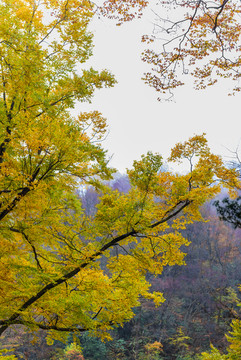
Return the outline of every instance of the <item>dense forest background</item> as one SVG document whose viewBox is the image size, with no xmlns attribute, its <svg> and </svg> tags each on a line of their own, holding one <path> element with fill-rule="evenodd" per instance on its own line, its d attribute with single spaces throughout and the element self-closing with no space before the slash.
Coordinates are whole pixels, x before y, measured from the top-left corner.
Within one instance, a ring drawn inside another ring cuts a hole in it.
<svg viewBox="0 0 241 360">
<path fill-rule="evenodd" d="M 166 300 L 162 306 L 157 307 L 150 301 L 143 299 L 140 307 L 135 309 L 136 315 L 131 321 L 111 332 L 113 340 L 104 342 L 85 333 L 79 337 L 84 359 L 88 360 L 123 359 L 129 360 L 134 359 L 162 359 L 169 360 L 194 359 L 197 354 L 209 349 L 211 343 L 223 352 L 228 344 L 225 335 L 230 329 L 230 323 L 232 319 L 239 318 L 239 311 L 236 304 L 239 296 L 238 286 L 241 282 L 241 231 L 220 220 L 213 201 L 204 205 L 201 212 L 206 222 L 196 222 L 188 226 L 183 232 L 190 242 L 189 246 L 182 250 L 186 252 L 186 266 L 167 266 L 162 274 L 156 277 L 148 275 L 154 291 L 162 291 Z M 18 327 L 18 333 L 13 329 L 7 331 L 4 337 L 3 344 L 6 348 L 14 348 L 12 353 L 19 359 L 39 360 L 56 359 L 64 359 L 63 354 L 66 345 L 56 341 L 51 345 L 47 345 L 44 332 L 32 333 L 21 332 Z M 99 195 L 93 188 L 81 189 L 78 195 L 88 215 L 94 215 Z M 127 176 L 117 175 L 110 184 L 112 188 L 122 192 L 128 192 L 130 186 Z M 82 359 L 81 355 L 74 355 L 65 359 Z M 223 199 L 227 195 L 223 191 L 218 199 Z M 73 337 L 69 336 L 69 344 L 73 342 Z M 104 259 L 101 266 L 105 266 Z"/>
</svg>

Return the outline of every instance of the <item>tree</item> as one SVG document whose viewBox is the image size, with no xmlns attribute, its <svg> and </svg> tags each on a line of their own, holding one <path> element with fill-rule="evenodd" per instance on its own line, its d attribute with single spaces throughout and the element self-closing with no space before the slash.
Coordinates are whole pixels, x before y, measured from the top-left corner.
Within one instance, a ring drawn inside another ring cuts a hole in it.
<svg viewBox="0 0 241 360">
<path fill-rule="evenodd" d="M 214 205 L 215 203 L 216 208 L 221 220 L 230 223 L 235 228 L 241 228 L 241 207 L 240 200 L 241 202 L 241 197 L 239 196 L 238 198 L 234 200 L 227 198 L 227 197 L 222 200 L 222 205 L 220 205 L 220 201 L 215 201 Z"/>
<path fill-rule="evenodd" d="M 72 344 L 68 345 L 64 351 L 64 356 L 61 357 L 60 360 L 84 360 L 84 358 L 82 354 L 82 350 L 80 346 L 79 346 L 75 343 L 70 343 Z"/>
<path fill-rule="evenodd" d="M 114 85 L 114 78 L 105 70 L 99 73 L 92 69 L 80 71 L 78 64 L 86 61 L 91 53 L 91 36 L 86 29 L 94 11 L 91 3 L 80 0 L 34 2 L 17 0 L 2 2 L 0 6 L 1 57 L 0 152 L 0 198 L 1 255 L 0 272 L 0 334 L 4 334 L 9 327 L 19 325 L 32 330 L 45 329 L 51 338 L 62 338 L 70 332 L 80 333 L 87 330 L 102 337 L 108 337 L 108 330 L 123 323 L 133 317 L 133 308 L 139 304 L 140 297 L 151 298 L 157 305 L 164 301 L 162 294 L 149 292 L 150 285 L 145 277 L 146 272 L 160 274 L 164 266 L 184 263 L 184 255 L 180 248 L 188 243 L 179 230 L 184 228 L 186 224 L 201 218 L 199 208 L 204 202 L 217 194 L 220 190 L 219 179 L 230 189 L 239 185 L 235 170 L 225 168 L 220 157 L 211 153 L 204 135 L 196 135 L 182 144 L 177 144 L 171 153 L 170 161 L 189 160 L 191 172 L 185 175 L 173 174 L 167 171 L 161 172 L 162 160 L 161 155 L 149 153 L 134 163 L 128 174 L 132 186 L 128 193 L 111 190 L 102 181 L 110 178 L 113 170 L 109 168 L 105 152 L 98 141 L 102 140 L 106 127 L 105 121 L 99 112 L 82 113 L 74 119 L 69 110 L 78 101 L 90 100 L 95 88 Z M 89 185 L 101 190 L 96 214 L 87 214 L 75 192 L 76 187 Z"/>
<path fill-rule="evenodd" d="M 114 84 L 113 76 L 105 70 L 99 73 L 92 69 L 80 71 L 78 66 L 90 57 L 92 50 L 92 36 L 86 28 L 94 12 L 90 3 L 83 1 L 64 1 L 58 2 L 46 1 L 40 4 L 32 1 L 9 1 L 1 3 L 0 9 L 1 23 L 0 29 L 1 43 L 1 76 L 0 89 L 1 93 L 0 110 L 1 125 L 0 134 L 0 162 L 1 170 L 0 177 L 1 265 L 1 319 L 7 318 L 24 304 L 26 299 L 38 289 L 30 291 L 28 284 L 34 276 L 34 266 L 43 275 L 36 281 L 44 285 L 48 279 L 40 278 L 46 273 L 40 259 L 49 262 L 50 267 L 48 271 L 51 278 L 51 257 L 47 247 L 55 248 L 44 238 L 48 235 L 41 232 L 41 227 L 46 230 L 64 221 L 63 211 L 75 206 L 72 194 L 76 184 L 93 182 L 93 177 L 99 176 L 104 179 L 109 178 L 111 170 L 107 168 L 107 162 L 104 151 L 95 140 L 101 140 L 106 128 L 105 119 L 97 112 L 80 114 L 77 119 L 73 119 L 67 109 L 74 107 L 75 100 L 90 101 L 95 89 Z M 16 280 L 21 274 L 19 264 L 24 269 L 30 268 L 28 273 L 24 271 L 22 279 L 26 284 L 19 287 Z M 7 310 L 8 300 L 16 304 L 11 311 Z M 8 325 L 3 321 L 3 325 L 2 332 Z M 86 127 L 92 128 L 89 132 L 85 131 Z M 61 225 L 57 232 L 61 234 Z M 21 259 L 18 265 L 17 258 Z M 35 259 L 33 264 L 31 258 Z"/>
</svg>

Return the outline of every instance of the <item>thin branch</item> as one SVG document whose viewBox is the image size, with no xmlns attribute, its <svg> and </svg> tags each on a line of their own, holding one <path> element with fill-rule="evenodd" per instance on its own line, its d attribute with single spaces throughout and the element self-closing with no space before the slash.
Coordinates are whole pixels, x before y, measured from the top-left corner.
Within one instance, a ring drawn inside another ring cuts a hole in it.
<svg viewBox="0 0 241 360">
<path fill-rule="evenodd" d="M 97 317 L 101 311 L 102 311 L 103 307 L 100 307 L 100 308 L 96 314 L 90 319 L 94 320 L 96 317 L 97 319 Z"/>
<path fill-rule="evenodd" d="M 65 6 L 64 14 L 63 14 L 62 18 L 59 19 L 53 26 L 49 31 L 39 43 L 40 44 L 45 41 L 58 25 L 66 19 L 67 8 L 68 4 L 68 0 L 67 0 Z"/>
<path fill-rule="evenodd" d="M 32 186 L 32 184 L 35 180 L 40 170 L 40 168 L 38 168 L 32 176 L 28 183 L 29 184 L 25 187 L 19 192 L 18 192 L 16 196 L 12 201 L 5 209 L 0 212 L 0 221 L 12 211 L 22 198 L 26 196 L 31 190 Z"/>
<path fill-rule="evenodd" d="M 37 264 L 37 266 L 40 270 L 44 270 L 43 269 L 39 261 L 37 252 L 35 247 L 31 242 L 29 239 L 29 238 L 25 233 L 25 232 L 15 228 L 11 227 L 10 230 L 14 232 L 22 234 L 25 239 L 29 244 L 31 247 L 33 251 L 35 260 Z"/>
<path fill-rule="evenodd" d="M 218 25 L 218 18 L 223 11 L 225 6 L 228 2 L 230 0 L 224 0 L 222 5 L 220 5 L 220 9 L 215 18 L 214 25 L 212 30 L 215 31 Z"/>
</svg>

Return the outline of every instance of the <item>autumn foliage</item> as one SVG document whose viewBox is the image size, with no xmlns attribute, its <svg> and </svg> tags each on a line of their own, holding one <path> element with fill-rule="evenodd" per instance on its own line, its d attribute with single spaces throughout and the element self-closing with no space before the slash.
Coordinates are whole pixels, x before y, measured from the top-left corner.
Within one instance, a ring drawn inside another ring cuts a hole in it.
<svg viewBox="0 0 241 360">
<path fill-rule="evenodd" d="M 152 299 L 157 306 L 165 301 L 161 292 L 150 292 L 150 284 L 146 278 L 146 273 L 161 274 L 164 266 L 184 265 L 184 254 L 181 247 L 190 244 L 180 231 L 188 224 L 201 218 L 199 207 L 220 191 L 220 182 L 230 190 L 239 185 L 236 172 L 225 167 L 220 157 L 211 153 L 204 135 L 196 135 L 182 144 L 177 144 L 171 152 L 169 161 L 189 161 L 190 172 L 182 175 L 160 170 L 163 162 L 161 155 L 150 152 L 134 163 L 128 173 L 132 186 L 128 193 L 121 193 L 106 186 L 103 181 L 111 178 L 113 170 L 109 168 L 106 154 L 99 141 L 103 139 L 106 128 L 105 120 L 98 111 L 79 114 L 75 119 L 69 110 L 75 106 L 76 101 L 90 101 L 95 89 L 113 85 L 115 81 L 109 71 L 81 70 L 81 66 L 92 53 L 92 35 L 88 31 L 88 24 L 93 15 L 93 6 L 88 2 L 80 0 L 56 1 L 45 1 L 40 4 L 28 0 L 0 2 L 1 63 L 0 99 L 0 257 L 0 333 L 2 334 L 10 327 L 22 326 L 31 331 L 42 329 L 48 332 L 49 339 L 62 339 L 70 332 L 80 333 L 87 330 L 104 338 L 109 338 L 109 330 L 134 317 L 133 308 L 139 305 L 140 298 Z M 90 184 L 101 192 L 95 215 L 87 215 L 75 191 L 80 187 L 86 189 Z"/>
<path fill-rule="evenodd" d="M 150 70 L 144 74 L 143 80 L 161 94 L 159 99 L 170 99 L 173 95 L 173 90 L 185 84 L 187 75 L 193 80 L 195 89 L 200 90 L 211 86 L 224 79 L 229 79 L 228 85 L 230 89 L 228 94 L 233 95 L 241 90 L 239 83 L 241 75 L 240 67 L 241 63 L 241 47 L 240 43 L 241 27 L 240 21 L 241 5 L 237 0 L 215 0 L 211 2 L 206 0 L 190 0 L 172 1 L 161 0 L 157 2 L 136 0 L 121 1 L 117 0 L 111 0 L 104 3 L 99 12 L 110 18 L 114 18 L 119 24 L 142 16 L 144 8 L 148 7 L 154 10 L 153 29 L 152 34 L 143 34 L 142 42 L 146 44 L 146 49 L 142 55 L 142 60 L 150 65 Z"/>
<path fill-rule="evenodd" d="M 194 81 L 194 87 L 197 89 L 203 89 L 216 83 L 221 79 L 229 79 L 233 81 L 235 85 L 231 84 L 231 89 L 229 93 L 233 94 L 240 91 L 239 81 L 241 74 L 240 70 L 241 60 L 240 33 L 241 35 L 240 14 L 241 8 L 239 2 L 228 0 L 221 1 L 217 0 L 211 2 L 203 0 L 193 1 L 169 1 L 161 0 L 155 14 L 155 26 L 152 35 L 147 35 L 143 36 L 143 42 L 149 44 L 147 49 L 143 54 L 143 60 L 151 65 L 151 71 L 145 74 L 144 80 L 148 84 L 156 89 L 160 93 L 160 97 L 170 98 L 174 89 L 185 84 L 185 75 L 189 74 Z"/>
</svg>

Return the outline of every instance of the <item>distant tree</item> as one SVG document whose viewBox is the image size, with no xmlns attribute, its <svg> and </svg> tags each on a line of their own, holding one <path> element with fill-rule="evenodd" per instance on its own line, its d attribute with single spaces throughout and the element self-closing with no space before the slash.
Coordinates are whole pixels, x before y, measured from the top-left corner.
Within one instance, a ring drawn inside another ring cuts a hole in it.
<svg viewBox="0 0 241 360">
<path fill-rule="evenodd" d="M 113 181 L 112 181 L 110 185 L 114 190 L 118 190 L 119 192 L 128 193 L 131 187 L 129 179 L 127 175 L 120 175 L 116 177 L 115 177 Z"/>
<path fill-rule="evenodd" d="M 70 343 L 72 344 L 68 345 L 64 351 L 64 355 L 58 360 L 84 360 L 81 347 L 75 343 Z"/>
<path fill-rule="evenodd" d="M 220 205 L 220 201 L 215 201 L 214 204 L 216 207 L 218 213 L 221 220 L 230 223 L 235 228 L 241 228 L 241 198 L 240 196 L 236 199 L 232 200 L 228 198 L 223 199 L 221 204 Z"/>
</svg>

